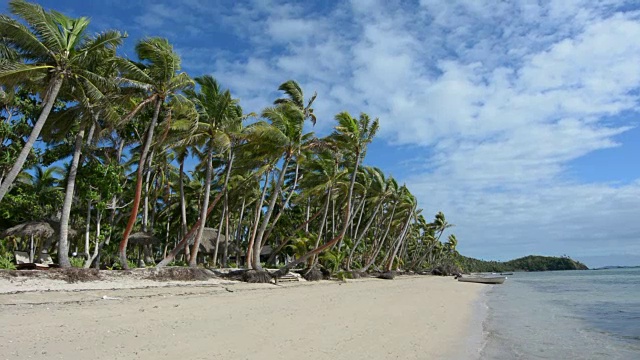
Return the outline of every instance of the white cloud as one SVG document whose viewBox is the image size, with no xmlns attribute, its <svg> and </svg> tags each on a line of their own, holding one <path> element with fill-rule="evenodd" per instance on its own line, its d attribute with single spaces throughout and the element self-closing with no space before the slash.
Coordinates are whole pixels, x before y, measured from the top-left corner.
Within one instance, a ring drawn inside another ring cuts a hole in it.
<svg viewBox="0 0 640 360">
<path fill-rule="evenodd" d="M 186 67 L 203 71 L 208 68 L 241 99 L 248 110 L 257 111 L 272 102 L 278 85 L 288 79 L 297 79 L 310 96 L 316 89 L 319 94 L 316 104 L 320 133 L 331 128 L 333 115 L 339 111 L 366 112 L 381 119 L 381 136 L 390 144 L 419 146 L 432 155 L 421 159 L 426 164 L 405 179 L 428 211 L 444 210 L 457 226 L 462 248 L 488 257 L 484 250 L 501 246 L 504 254 L 521 255 L 531 252 L 579 251 L 580 255 L 593 255 L 612 244 L 640 255 L 640 228 L 630 223 L 640 207 L 639 181 L 627 185 L 581 182 L 566 175 L 568 162 L 599 150 L 620 146 L 615 137 L 635 125 L 615 119 L 622 112 L 638 113 L 640 76 L 640 12 L 636 3 L 610 0 L 557 0 L 546 2 L 445 1 L 422 0 L 417 7 L 399 7 L 399 2 L 357 1 L 331 6 L 323 3 L 321 12 L 310 3 L 252 2 L 214 8 L 224 27 L 233 30 L 233 35 L 251 45 L 236 52 L 216 52 L 205 47 L 182 50 Z M 168 18 L 138 19 L 152 28 Z M 212 17 L 212 8 L 198 7 L 202 17 Z M 193 24 L 204 24 L 200 18 L 186 21 Z M 578 248 L 575 239 L 584 239 Z M 191 1 L 192 10 L 199 3 Z"/>
</svg>

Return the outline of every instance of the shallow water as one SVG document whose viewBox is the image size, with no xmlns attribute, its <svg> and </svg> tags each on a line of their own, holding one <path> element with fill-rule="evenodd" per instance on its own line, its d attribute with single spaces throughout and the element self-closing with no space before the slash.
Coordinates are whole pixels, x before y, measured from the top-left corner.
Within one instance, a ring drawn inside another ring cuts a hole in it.
<svg viewBox="0 0 640 360">
<path fill-rule="evenodd" d="M 613 270 L 599 270 L 529 273 L 514 273 L 503 285 L 493 286 L 486 294 L 487 316 L 483 325 L 485 344 L 479 356 L 483 359 L 640 359 L 640 269 L 617 269 Z"/>
</svg>

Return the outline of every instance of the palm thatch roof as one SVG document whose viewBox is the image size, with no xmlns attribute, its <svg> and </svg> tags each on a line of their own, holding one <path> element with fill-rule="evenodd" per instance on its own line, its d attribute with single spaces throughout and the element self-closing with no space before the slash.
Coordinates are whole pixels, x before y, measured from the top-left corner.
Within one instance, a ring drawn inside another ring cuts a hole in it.
<svg viewBox="0 0 640 360">
<path fill-rule="evenodd" d="M 273 251 L 271 246 L 270 245 L 266 245 L 264 246 L 263 246 L 260 252 L 261 257 L 262 256 L 271 255 Z"/>
<path fill-rule="evenodd" d="M 155 244 L 159 243 L 159 240 L 153 236 L 153 234 L 149 232 L 138 232 L 131 234 L 129 237 L 129 243 L 133 245 L 144 245 Z"/>
<path fill-rule="evenodd" d="M 36 237 L 49 238 L 54 235 L 57 235 L 59 231 L 60 223 L 52 220 L 42 220 L 40 221 L 31 221 L 16 225 L 3 231 L 0 235 L 1 238 L 12 236 L 19 237 L 28 237 L 32 236 Z M 77 231 L 69 227 L 69 236 L 74 238 L 77 234 Z"/>
<path fill-rule="evenodd" d="M 205 227 L 204 229 L 203 236 L 200 243 L 199 252 L 205 254 L 213 254 L 215 250 L 216 243 L 218 236 L 218 231 L 217 229 Z M 226 237 L 222 234 L 220 234 L 219 246 L 223 247 L 226 241 Z M 193 245 L 194 238 L 189 242 Z M 220 248 L 217 252 L 221 253 Z"/>
<path fill-rule="evenodd" d="M 48 238 L 57 232 L 48 222 L 42 221 L 31 221 L 24 223 L 20 224 L 7 229 L 0 234 L 0 237 L 7 237 L 11 236 L 22 237 L 32 237 L 30 236 Z"/>
</svg>

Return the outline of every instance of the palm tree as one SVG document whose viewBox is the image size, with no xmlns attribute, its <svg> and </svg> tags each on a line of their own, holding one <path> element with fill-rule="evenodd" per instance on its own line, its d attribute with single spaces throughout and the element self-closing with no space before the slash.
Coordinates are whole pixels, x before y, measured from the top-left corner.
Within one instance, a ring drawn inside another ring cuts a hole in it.
<svg viewBox="0 0 640 360">
<path fill-rule="evenodd" d="M 314 126 L 317 120 L 312 107 L 311 107 L 317 96 L 317 92 L 308 100 L 306 106 L 305 103 L 304 94 L 299 84 L 294 80 L 288 80 L 279 86 L 278 90 L 282 91 L 288 96 L 285 98 L 280 98 L 274 101 L 274 105 L 288 104 L 298 108 L 303 114 L 304 120 L 309 119 Z"/>
<path fill-rule="evenodd" d="M 353 257 L 358 246 L 364 239 L 369 229 L 375 220 L 387 197 L 391 195 L 390 193 L 389 182 L 385 179 L 384 174 L 379 168 L 369 168 L 365 168 L 364 176 L 371 179 L 369 188 L 372 190 L 370 203 L 377 203 L 372 214 L 370 214 L 369 218 L 362 231 L 358 234 L 357 227 L 355 233 L 356 237 L 356 241 L 349 255 L 347 262 L 347 270 L 350 270 L 350 267 Z M 367 199 L 363 199 L 363 209 Z"/>
<path fill-rule="evenodd" d="M 18 181 L 26 185 L 29 191 L 34 194 L 37 194 L 37 201 L 39 206 L 44 209 L 47 208 L 54 210 L 59 203 L 62 188 L 59 185 L 61 179 L 59 177 L 63 171 L 60 167 L 55 166 L 51 166 L 46 169 L 39 165 L 36 165 L 33 169 L 33 174 L 26 172 L 22 172 L 18 178 Z"/>
<path fill-rule="evenodd" d="M 336 198 L 338 185 L 347 174 L 347 170 L 340 168 L 335 152 L 328 150 L 318 154 L 316 158 L 309 161 L 305 164 L 303 178 L 300 186 L 304 189 L 303 195 L 309 197 L 325 198 L 322 208 L 322 217 L 318 229 L 314 249 L 318 247 L 322 238 L 327 218 L 330 202 Z M 310 260 L 309 267 L 312 267 L 316 260 L 317 256 L 313 256 Z"/>
<path fill-rule="evenodd" d="M 268 119 L 270 123 L 262 121 L 254 124 L 247 129 L 251 138 L 249 145 L 256 148 L 257 152 L 261 150 L 273 154 L 274 159 L 282 159 L 282 163 L 277 180 L 274 185 L 266 211 L 256 235 L 254 242 L 252 267 L 258 271 L 263 271 L 259 258 L 264 235 L 278 200 L 289 164 L 299 151 L 303 137 L 302 133 L 303 129 L 304 115 L 300 109 L 291 103 L 285 103 L 277 106 L 268 108 L 263 111 L 262 117 Z"/>
<path fill-rule="evenodd" d="M 347 230 L 351 216 L 353 190 L 357 174 L 362 160 L 366 153 L 367 146 L 373 139 L 379 128 L 379 120 L 375 119 L 372 123 L 370 117 L 366 114 L 362 113 L 357 121 L 348 112 L 343 112 L 335 116 L 338 124 L 330 137 L 330 142 L 333 142 L 334 148 L 339 149 L 356 160 L 355 161 L 345 202 L 345 211 L 342 229 L 338 235 L 324 245 L 317 248 L 303 256 L 291 262 L 279 270 L 276 275 L 281 276 L 285 274 L 290 269 L 296 266 L 308 258 L 317 254 L 334 245 L 343 238 Z"/>
<path fill-rule="evenodd" d="M 406 220 L 399 236 L 396 241 L 385 268 L 385 271 L 391 271 L 395 259 L 399 250 L 403 243 L 412 220 L 416 215 L 417 202 L 414 196 L 409 192 L 407 188 L 403 185 L 400 190 L 400 200 L 399 210 L 400 208 L 399 216 L 406 216 Z"/>
<path fill-rule="evenodd" d="M 181 60 L 167 40 L 162 38 L 150 38 L 140 41 L 136 46 L 136 52 L 142 63 L 136 63 L 125 60 L 120 62 L 124 75 L 123 82 L 145 90 L 145 97 L 124 119 L 129 120 L 148 104 L 153 104 L 153 115 L 146 129 L 136 175 L 136 185 L 132 208 L 119 248 L 119 255 L 122 266 L 127 269 L 126 249 L 128 240 L 136 221 L 140 204 L 142 190 L 144 170 L 147 164 L 149 151 L 153 142 L 154 131 L 159 117 L 161 108 L 165 101 L 172 97 L 181 98 L 178 92 L 193 86 L 193 82 L 186 73 L 180 72 Z"/>
<path fill-rule="evenodd" d="M 186 93 L 193 101 L 199 114 L 199 119 L 196 130 L 187 141 L 201 146 L 206 154 L 206 165 L 205 192 L 201 207 L 200 216 L 201 221 L 191 251 L 189 266 L 195 267 L 199 247 L 206 221 L 206 214 L 208 209 L 213 169 L 213 159 L 215 150 L 222 154 L 231 154 L 227 158 L 223 190 L 226 194 L 231 168 L 233 164 L 233 158 L 231 150 L 233 133 L 238 133 L 242 123 L 242 111 L 237 100 L 232 98 L 229 90 L 223 91 L 215 79 L 209 76 L 195 78 L 196 83 L 200 86 L 199 91 L 188 90 Z M 214 262 L 218 255 L 214 254 Z"/>
<path fill-rule="evenodd" d="M 0 186 L 0 202 L 6 194 L 21 170 L 43 128 L 64 83 L 73 86 L 83 86 L 93 98 L 100 99 L 102 95 L 100 88 L 107 81 L 100 75 L 91 71 L 88 65 L 103 55 L 105 49 L 113 49 L 121 44 L 124 35 L 116 31 L 107 31 L 92 37 L 88 36 L 86 30 L 90 21 L 84 17 L 73 19 L 55 11 L 46 11 L 38 5 L 21 0 L 12 0 L 9 4 L 10 11 L 17 17 L 24 21 L 27 25 L 4 15 L 0 15 L 0 31 L 4 46 L 15 51 L 19 56 L 19 60 L 9 57 L 0 57 L 0 79 L 8 86 L 24 83 L 47 84 L 43 87 L 35 86 L 42 100 L 43 108 L 30 134 L 15 163 Z"/>
<path fill-rule="evenodd" d="M 47 131 L 50 135 L 55 134 L 59 136 L 64 136 L 71 131 L 74 126 L 78 128 L 75 137 L 72 159 L 70 164 L 61 216 L 58 247 L 59 263 L 61 267 L 71 267 L 68 257 L 68 238 L 70 214 L 73 201 L 76 178 L 85 141 L 85 134 L 87 134 L 87 145 L 92 142 L 97 128 L 99 133 L 101 127 L 99 123 L 100 119 L 114 122 L 117 115 L 111 108 L 117 84 L 113 80 L 116 74 L 114 49 L 104 48 L 99 52 L 100 56 L 96 56 L 93 62 L 86 64 L 86 69 L 95 74 L 99 74 L 105 81 L 94 88 L 89 88 L 84 84 L 72 88 L 65 94 L 69 99 L 73 99 L 76 104 L 51 116 L 51 120 L 46 128 L 55 130 Z M 94 95 L 96 91 L 101 94 L 97 99 Z"/>
</svg>

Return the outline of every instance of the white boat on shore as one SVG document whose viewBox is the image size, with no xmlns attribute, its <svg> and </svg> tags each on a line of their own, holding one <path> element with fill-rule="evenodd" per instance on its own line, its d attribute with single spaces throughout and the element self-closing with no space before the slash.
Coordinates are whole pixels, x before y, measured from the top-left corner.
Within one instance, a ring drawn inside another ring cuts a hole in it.
<svg viewBox="0 0 640 360">
<path fill-rule="evenodd" d="M 458 281 L 463 282 L 468 282 L 488 284 L 502 284 L 506 280 L 506 276 L 470 276 L 468 277 L 460 277 L 459 276 Z"/>
</svg>

